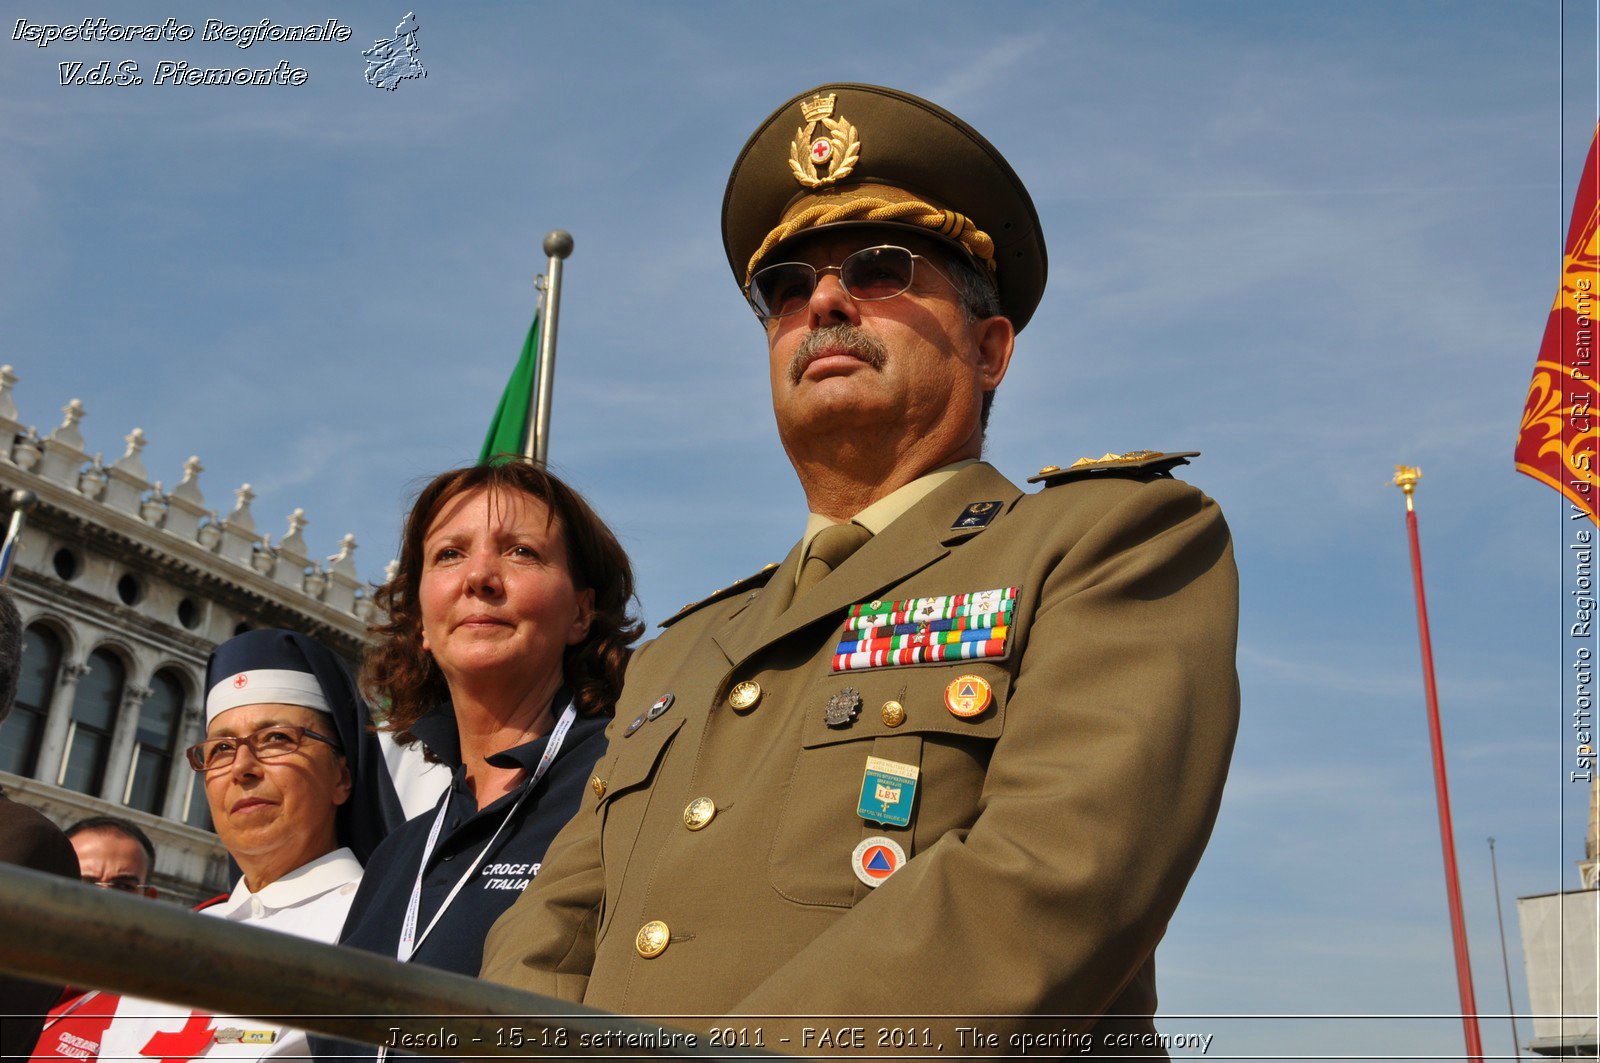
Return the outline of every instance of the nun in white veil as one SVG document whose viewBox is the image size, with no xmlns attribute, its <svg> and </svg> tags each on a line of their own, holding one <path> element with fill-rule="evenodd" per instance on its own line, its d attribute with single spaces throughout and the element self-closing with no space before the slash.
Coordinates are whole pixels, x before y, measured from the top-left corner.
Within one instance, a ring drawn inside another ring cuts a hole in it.
<svg viewBox="0 0 1600 1063">
<path fill-rule="evenodd" d="M 232 893 L 202 910 L 204 914 L 329 943 L 336 941 L 361 877 L 363 861 L 403 816 L 364 702 L 347 667 L 337 655 L 309 637 L 280 629 L 246 632 L 216 648 L 207 667 L 206 739 L 188 750 L 189 765 L 201 776 L 217 834 L 242 873 Z M 250 1059 L 307 1054 L 303 1032 L 258 1020 L 227 1017 L 143 1000 L 123 999 L 101 1043 L 100 1058 L 161 1058 Z"/>
</svg>

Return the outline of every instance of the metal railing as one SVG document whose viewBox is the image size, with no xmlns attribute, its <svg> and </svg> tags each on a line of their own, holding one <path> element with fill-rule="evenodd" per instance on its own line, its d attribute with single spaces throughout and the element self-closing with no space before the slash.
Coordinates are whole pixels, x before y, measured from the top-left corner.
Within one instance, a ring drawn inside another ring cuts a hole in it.
<svg viewBox="0 0 1600 1063">
<path fill-rule="evenodd" d="M 447 1057 L 618 1054 L 619 1044 L 669 1057 L 751 1056 L 765 1053 L 709 1048 L 704 1037 L 685 1038 L 682 1031 L 435 969 L 209 917 L 185 909 L 9 865 L 0 865 L 0 971 L 48 982 L 100 989 L 226 1014 L 271 1021 L 346 1040 Z"/>
</svg>

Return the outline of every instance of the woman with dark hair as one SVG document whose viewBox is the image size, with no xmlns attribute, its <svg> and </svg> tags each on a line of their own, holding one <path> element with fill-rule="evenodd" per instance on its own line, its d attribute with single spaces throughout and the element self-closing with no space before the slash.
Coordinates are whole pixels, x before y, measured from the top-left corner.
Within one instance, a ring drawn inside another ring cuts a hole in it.
<svg viewBox="0 0 1600 1063">
<path fill-rule="evenodd" d="M 413 820 L 390 837 L 373 857 L 340 939 L 343 943 L 475 977 L 488 929 L 537 874 L 546 846 L 576 810 L 605 738 L 631 645 L 643 629 L 631 612 L 633 581 L 629 560 L 612 533 L 577 493 L 533 463 L 515 460 L 446 472 L 423 488 L 405 522 L 397 572 L 375 595 L 387 615 L 362 671 L 363 689 L 389 709 L 385 725 L 401 743 L 421 741 L 429 757 L 451 766 L 454 774 L 434 813 Z"/>
</svg>

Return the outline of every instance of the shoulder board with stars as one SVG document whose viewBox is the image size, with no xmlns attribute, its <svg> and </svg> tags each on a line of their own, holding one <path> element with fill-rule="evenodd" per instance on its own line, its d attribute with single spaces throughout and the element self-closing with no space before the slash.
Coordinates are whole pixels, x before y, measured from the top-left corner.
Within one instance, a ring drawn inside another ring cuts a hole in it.
<svg viewBox="0 0 1600 1063">
<path fill-rule="evenodd" d="M 1141 450 L 1120 454 L 1108 453 L 1098 459 L 1083 457 L 1066 467 L 1052 465 L 1044 467 L 1034 476 L 1027 479 L 1029 483 L 1043 482 L 1051 486 L 1075 480 L 1083 480 L 1103 476 L 1129 475 L 1170 477 L 1173 468 L 1190 463 L 1188 459 L 1199 456 L 1199 452 L 1166 452 Z"/>
<path fill-rule="evenodd" d="M 660 622 L 660 626 L 665 628 L 698 609 L 742 591 L 763 586 L 778 566 L 776 563 L 769 563 L 756 573 L 735 582 L 683 607 L 677 612 Z"/>
</svg>

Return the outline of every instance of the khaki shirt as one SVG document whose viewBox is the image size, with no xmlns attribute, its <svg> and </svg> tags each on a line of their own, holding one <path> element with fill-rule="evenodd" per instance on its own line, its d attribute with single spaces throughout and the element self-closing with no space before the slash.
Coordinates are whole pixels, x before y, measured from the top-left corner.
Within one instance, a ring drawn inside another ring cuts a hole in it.
<svg viewBox="0 0 1600 1063">
<path fill-rule="evenodd" d="M 977 459 L 966 459 L 931 471 L 903 486 L 852 516 L 851 522 L 859 524 L 875 535 L 880 533 L 934 490 L 962 469 L 977 463 Z M 811 543 L 822 530 L 838 522 L 812 511 L 809 516 L 800 544 L 800 564 L 795 568 L 794 577 L 797 587 L 801 567 L 809 553 Z"/>
</svg>

